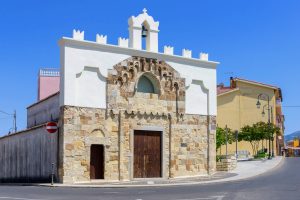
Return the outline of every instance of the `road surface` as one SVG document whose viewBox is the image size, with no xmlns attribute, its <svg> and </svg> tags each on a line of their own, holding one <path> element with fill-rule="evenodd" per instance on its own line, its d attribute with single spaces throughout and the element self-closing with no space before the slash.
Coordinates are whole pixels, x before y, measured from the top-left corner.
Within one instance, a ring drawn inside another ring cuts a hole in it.
<svg viewBox="0 0 300 200">
<path fill-rule="evenodd" d="M 74 200 L 270 200 L 296 200 L 300 199 L 300 158 L 286 158 L 278 167 L 262 175 L 248 179 L 233 182 L 208 184 L 204 185 L 176 186 L 161 187 L 129 188 L 71 188 L 57 187 L 53 188 L 47 187 L 25 186 L 10 186 L 0 185 L 0 200 Z"/>
</svg>

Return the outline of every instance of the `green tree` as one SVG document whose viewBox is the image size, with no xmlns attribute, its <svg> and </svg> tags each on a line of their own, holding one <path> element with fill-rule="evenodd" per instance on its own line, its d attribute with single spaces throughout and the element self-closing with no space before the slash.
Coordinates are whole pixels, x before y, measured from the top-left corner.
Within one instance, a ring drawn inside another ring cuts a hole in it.
<svg viewBox="0 0 300 200">
<path fill-rule="evenodd" d="M 280 133 L 280 129 L 273 124 L 272 123 L 270 124 L 263 122 L 259 122 L 253 125 L 256 130 L 259 134 L 261 134 L 262 139 L 267 139 L 271 138 L 271 140 L 274 136 L 274 134 L 278 134 Z"/>
<path fill-rule="evenodd" d="M 216 150 L 217 152 L 219 148 L 220 149 L 222 145 L 226 145 L 226 128 L 223 128 L 217 127 L 216 134 Z M 227 142 L 230 144 L 235 141 L 235 136 L 231 129 L 229 128 L 227 128 Z M 221 152 L 220 153 L 221 155 Z"/>
<path fill-rule="evenodd" d="M 250 142 L 253 151 L 253 155 L 256 155 L 259 147 L 259 142 L 262 140 L 271 138 L 272 139 L 273 139 L 273 135 L 276 133 L 278 134 L 280 129 L 273 124 L 269 124 L 264 122 L 257 122 L 251 126 L 247 125 L 241 128 L 241 130 L 239 134 L 239 141 L 241 141 L 241 140 Z"/>
<path fill-rule="evenodd" d="M 256 155 L 259 143 L 260 139 L 261 141 L 262 136 L 258 131 L 257 133 L 257 129 L 253 126 L 245 125 L 247 126 L 242 127 L 240 132 L 239 135 L 239 140 L 241 140 L 245 141 L 250 142 L 253 151 L 253 155 Z"/>
<path fill-rule="evenodd" d="M 218 150 L 222 145 L 226 143 L 226 137 L 225 130 L 223 128 L 217 127 L 216 134 L 216 150 Z"/>
</svg>

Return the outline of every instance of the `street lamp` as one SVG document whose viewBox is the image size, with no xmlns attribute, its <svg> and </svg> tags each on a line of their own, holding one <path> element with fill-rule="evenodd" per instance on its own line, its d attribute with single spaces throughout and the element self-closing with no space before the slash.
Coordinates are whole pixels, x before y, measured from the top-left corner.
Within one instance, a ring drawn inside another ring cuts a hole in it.
<svg viewBox="0 0 300 200">
<path fill-rule="evenodd" d="M 266 108 L 268 106 L 266 105 L 263 106 L 262 116 L 264 117 L 265 115 L 265 108 L 268 110 L 271 110 L 271 118 L 272 120 L 271 120 L 273 124 L 273 109 L 272 106 L 269 106 L 269 108 Z M 272 131 L 270 138 L 271 136 L 272 149 L 271 147 L 272 151 L 272 157 L 274 157 L 274 140 L 273 133 Z M 269 127 L 270 129 L 270 125 L 269 123 Z"/>
<path fill-rule="evenodd" d="M 259 109 L 261 105 L 260 100 L 259 102 L 259 97 L 258 100 L 256 104 L 257 108 Z"/>
<path fill-rule="evenodd" d="M 268 118 L 268 125 L 270 128 L 270 116 L 271 118 L 270 113 L 270 99 L 269 95 L 262 93 L 260 94 L 259 94 L 257 98 L 258 98 L 256 105 L 258 109 L 259 109 L 261 105 L 260 100 L 263 96 L 267 97 L 267 102 Z M 269 134 L 269 150 L 268 159 L 271 159 L 271 137 Z M 263 115 L 264 117 L 265 111 L 264 113 L 264 109 L 266 105 L 263 108 L 262 116 Z"/>
<path fill-rule="evenodd" d="M 274 133 L 272 131 L 272 157 L 274 157 L 274 136 L 273 138 Z M 272 120 L 271 120 L 273 124 L 274 119 L 273 118 L 273 109 L 271 105 L 270 110 L 271 108 L 271 114 Z"/>
<path fill-rule="evenodd" d="M 266 116 L 265 115 L 265 113 L 264 108 L 261 114 L 262 114 L 262 117 Z"/>
</svg>

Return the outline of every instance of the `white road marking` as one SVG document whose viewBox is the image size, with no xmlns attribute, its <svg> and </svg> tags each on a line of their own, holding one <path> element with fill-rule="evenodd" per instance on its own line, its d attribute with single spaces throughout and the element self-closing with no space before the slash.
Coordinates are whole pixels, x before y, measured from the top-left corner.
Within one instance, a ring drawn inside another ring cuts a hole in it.
<svg viewBox="0 0 300 200">
<path fill-rule="evenodd" d="M 217 199 L 215 200 L 221 200 L 226 196 L 211 196 L 214 197 Z"/>
<path fill-rule="evenodd" d="M 175 199 L 178 200 L 209 200 L 213 199 L 208 197 L 206 198 L 199 198 L 185 199 Z"/>
<path fill-rule="evenodd" d="M 0 197 L 0 199 L 5 199 L 18 200 L 47 200 L 45 199 L 33 199 L 25 198 L 11 197 L 7 196 L 9 197 Z"/>
<path fill-rule="evenodd" d="M 121 192 L 104 192 L 102 193 L 109 194 L 117 194 Z"/>
<path fill-rule="evenodd" d="M 212 196 L 204 198 L 199 198 L 185 199 L 175 199 L 178 200 L 215 200 L 213 199 L 217 200 L 221 200 L 225 197 L 223 196 Z"/>
</svg>

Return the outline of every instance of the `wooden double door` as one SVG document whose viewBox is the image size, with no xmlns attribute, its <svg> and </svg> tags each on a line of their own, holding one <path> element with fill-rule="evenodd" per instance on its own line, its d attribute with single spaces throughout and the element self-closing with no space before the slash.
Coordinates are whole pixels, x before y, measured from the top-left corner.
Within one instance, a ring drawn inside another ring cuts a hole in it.
<svg viewBox="0 0 300 200">
<path fill-rule="evenodd" d="M 161 177 L 162 175 L 162 169 L 161 171 L 162 165 L 162 132 L 158 131 L 151 131 L 135 130 L 134 133 L 134 178 L 148 178 Z"/>
</svg>

